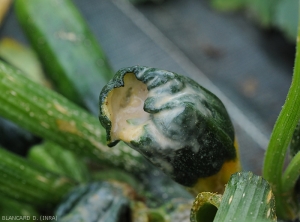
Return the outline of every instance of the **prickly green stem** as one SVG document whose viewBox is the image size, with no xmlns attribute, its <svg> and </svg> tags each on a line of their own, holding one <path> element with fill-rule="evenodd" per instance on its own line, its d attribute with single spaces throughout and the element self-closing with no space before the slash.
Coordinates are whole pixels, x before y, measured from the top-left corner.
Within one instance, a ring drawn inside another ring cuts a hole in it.
<svg viewBox="0 0 300 222">
<path fill-rule="evenodd" d="M 299 45 L 300 37 L 300 28 L 298 28 L 298 32 L 295 64 L 293 78 L 285 103 L 281 111 L 273 129 L 268 148 L 265 156 L 263 170 L 263 175 L 266 180 L 268 180 L 272 187 L 276 200 L 276 204 L 277 214 L 279 218 L 286 219 L 294 219 L 296 214 L 296 208 L 295 204 L 292 200 L 292 196 L 287 196 L 283 193 L 282 180 L 282 173 L 284 161 L 287 149 L 292 137 L 295 128 L 297 124 L 300 117 L 300 98 L 299 100 L 300 92 L 300 43 Z M 289 180 L 285 180 L 284 184 L 289 183 Z"/>
</svg>

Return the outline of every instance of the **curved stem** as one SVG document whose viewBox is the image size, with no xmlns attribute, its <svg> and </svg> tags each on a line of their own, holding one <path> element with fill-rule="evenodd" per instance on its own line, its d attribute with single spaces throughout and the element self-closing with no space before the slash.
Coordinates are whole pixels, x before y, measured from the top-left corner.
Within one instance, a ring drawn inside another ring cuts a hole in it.
<svg viewBox="0 0 300 222">
<path fill-rule="evenodd" d="M 289 164 L 284 173 L 282 177 L 282 192 L 285 193 L 291 192 L 295 186 L 300 174 L 300 152 L 298 152 L 292 159 Z"/>
<path fill-rule="evenodd" d="M 272 133 L 267 151 L 266 151 L 263 169 L 263 175 L 266 180 L 271 184 L 276 200 L 276 208 L 278 217 L 284 219 L 293 219 L 295 216 L 296 207 L 294 202 L 289 202 L 292 198 L 286 196 L 282 193 L 283 189 L 281 181 L 282 179 L 282 173 L 284 161 L 287 149 L 292 137 L 295 128 L 300 117 L 300 48 L 300 28 L 298 28 L 298 32 L 295 64 L 293 78 L 285 103 L 283 107 L 276 122 Z"/>
</svg>

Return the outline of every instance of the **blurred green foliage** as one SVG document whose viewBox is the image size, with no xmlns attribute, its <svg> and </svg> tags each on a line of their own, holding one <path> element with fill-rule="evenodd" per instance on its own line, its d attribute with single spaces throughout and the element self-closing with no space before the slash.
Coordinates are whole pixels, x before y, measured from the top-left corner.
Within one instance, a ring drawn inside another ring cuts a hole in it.
<svg viewBox="0 0 300 222">
<path fill-rule="evenodd" d="M 227 12 L 234 11 L 243 11 L 246 16 L 253 20 L 257 23 L 263 28 L 272 28 L 280 30 L 290 42 L 295 42 L 297 34 L 298 14 L 298 0 L 235 0 L 211 0 L 211 4 L 214 8 L 218 10 Z"/>
</svg>

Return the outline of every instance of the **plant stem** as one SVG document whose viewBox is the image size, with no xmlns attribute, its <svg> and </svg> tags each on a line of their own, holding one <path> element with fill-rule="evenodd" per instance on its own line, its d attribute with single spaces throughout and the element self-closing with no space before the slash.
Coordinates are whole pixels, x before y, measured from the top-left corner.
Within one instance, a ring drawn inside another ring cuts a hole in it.
<svg viewBox="0 0 300 222">
<path fill-rule="evenodd" d="M 277 221 L 275 210 L 275 199 L 270 186 L 266 180 L 259 176 L 254 175 L 252 172 L 240 172 L 232 175 L 227 185 L 216 214 L 213 222 L 246 221 L 258 221 L 273 222 Z"/>
<path fill-rule="evenodd" d="M 61 201 L 64 195 L 77 185 L 77 182 L 68 177 L 59 175 L 37 165 L 0 147 L 0 195 L 5 194 L 4 195 L 17 200 L 31 204 L 41 209 L 42 208 L 52 207 Z"/>
<path fill-rule="evenodd" d="M 0 116 L 6 118 L 32 133 L 57 144 L 79 155 L 91 158 L 99 162 L 124 169 L 137 173 L 148 170 L 145 164 L 145 160 L 140 154 L 123 144 L 121 144 L 113 150 L 106 146 L 105 130 L 101 127 L 98 119 L 60 95 L 44 87 L 31 81 L 27 78 L 19 71 L 10 66 L 4 62 L 0 62 Z"/>
<path fill-rule="evenodd" d="M 298 152 L 292 159 L 289 164 L 284 173 L 282 179 L 282 191 L 283 193 L 287 193 L 292 191 L 299 177 L 300 173 L 300 152 Z"/>
<path fill-rule="evenodd" d="M 287 149 L 292 137 L 295 128 L 299 120 L 300 116 L 300 65 L 300 28 L 298 28 L 298 33 L 296 51 L 296 55 L 295 64 L 292 82 L 284 105 L 275 124 L 270 140 L 268 148 L 266 152 L 265 157 L 263 169 L 263 175 L 266 180 L 271 184 L 276 200 L 276 208 L 278 217 L 284 219 L 294 219 L 296 210 L 295 204 L 292 200 L 291 196 L 289 197 L 285 196 L 282 191 L 283 191 L 281 180 L 282 180 L 282 173 L 284 161 Z"/>
</svg>

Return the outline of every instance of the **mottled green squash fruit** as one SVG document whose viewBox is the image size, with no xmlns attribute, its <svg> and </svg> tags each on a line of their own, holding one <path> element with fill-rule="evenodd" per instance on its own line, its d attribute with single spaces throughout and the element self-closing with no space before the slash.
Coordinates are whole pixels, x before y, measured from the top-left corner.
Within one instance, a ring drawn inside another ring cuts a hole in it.
<svg viewBox="0 0 300 222">
<path fill-rule="evenodd" d="M 223 167 L 225 162 L 235 161 L 237 157 L 237 152 L 234 146 L 234 130 L 228 114 L 222 102 L 213 94 L 189 78 L 175 73 L 153 68 L 135 66 L 119 70 L 114 77 L 102 90 L 100 94 L 100 112 L 99 117 L 101 124 L 106 128 L 108 146 L 113 146 L 121 140 L 140 153 L 180 184 L 190 187 L 195 186 L 201 178 L 208 178 L 218 173 Z"/>
<path fill-rule="evenodd" d="M 57 216 L 57 221 L 64 222 L 98 222 L 102 221 L 113 222 L 127 222 L 131 221 L 130 219 L 131 213 L 130 204 L 133 197 L 134 199 L 134 194 L 131 188 L 125 184 L 117 183 L 102 182 L 98 181 L 100 182 L 96 182 L 79 186 L 72 190 L 65 198 L 58 207 L 54 214 Z"/>
</svg>

